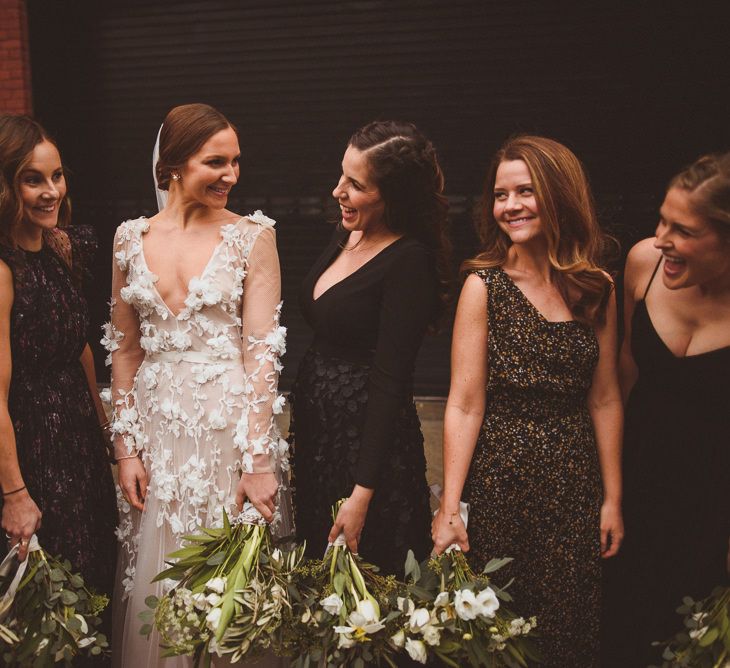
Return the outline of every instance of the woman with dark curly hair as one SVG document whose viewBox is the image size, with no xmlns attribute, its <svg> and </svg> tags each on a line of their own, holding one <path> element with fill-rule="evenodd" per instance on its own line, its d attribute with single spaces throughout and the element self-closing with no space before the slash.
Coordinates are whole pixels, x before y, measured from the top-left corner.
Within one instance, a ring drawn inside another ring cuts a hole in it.
<svg viewBox="0 0 730 668">
<path fill-rule="evenodd" d="M 515 558 L 499 575 L 516 580 L 510 589 L 523 612 L 537 616 L 544 665 L 559 668 L 587 668 L 597 665 L 600 592 L 600 558 L 615 555 L 622 539 L 620 457 L 622 410 L 616 370 L 616 313 L 612 280 L 599 266 L 602 238 L 585 172 L 573 152 L 557 142 L 542 137 L 520 136 L 510 140 L 497 152 L 486 180 L 480 232 L 483 251 L 462 268 L 468 274 L 459 301 L 453 335 L 451 385 L 444 422 L 444 496 L 433 526 L 434 547 L 439 553 L 455 542 L 469 554 L 478 569 L 494 556 Z M 468 536 L 458 511 L 462 492 L 471 507 Z"/>
<path fill-rule="evenodd" d="M 79 280 L 96 245 L 90 228 L 69 227 L 70 207 L 63 167 L 57 146 L 39 124 L 26 116 L 0 115 L 0 364 L 0 484 L 2 488 L 2 526 L 11 544 L 20 543 L 19 558 L 24 559 L 31 536 L 36 532 L 42 547 L 51 554 L 61 554 L 99 593 L 112 594 L 116 554 L 115 528 L 117 520 L 115 493 L 102 429 L 108 424 L 96 387 L 93 359 L 87 340 L 89 317 Z"/>
<path fill-rule="evenodd" d="M 388 573 L 401 573 L 409 547 L 421 558 L 428 554 L 429 501 L 422 436 L 412 393 L 415 360 L 426 330 L 437 321 L 445 298 L 447 249 L 444 232 L 447 213 L 443 176 L 432 144 L 410 123 L 383 121 L 365 125 L 350 138 L 343 160 L 341 177 L 333 193 L 341 208 L 341 221 L 331 241 L 303 282 L 300 300 L 306 319 L 314 330 L 314 341 L 300 365 L 294 390 L 293 429 L 297 537 L 306 540 L 309 553 L 321 557 L 327 544 L 343 533 L 349 547 Z M 331 506 L 342 497 L 347 497 L 332 525 Z"/>
</svg>

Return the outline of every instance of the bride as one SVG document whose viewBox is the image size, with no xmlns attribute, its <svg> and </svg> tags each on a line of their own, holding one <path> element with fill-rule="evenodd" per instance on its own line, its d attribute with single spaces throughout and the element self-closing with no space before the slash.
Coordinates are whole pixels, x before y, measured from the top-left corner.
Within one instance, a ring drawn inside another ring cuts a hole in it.
<svg viewBox="0 0 730 668">
<path fill-rule="evenodd" d="M 111 315 L 102 341 L 111 353 L 114 446 L 118 463 L 120 522 L 117 533 L 121 548 L 114 614 L 113 659 L 115 666 L 191 666 L 190 658 L 161 659 L 156 632 L 148 639 L 139 634 L 146 597 L 163 595 L 163 583 L 149 583 L 164 567 L 165 556 L 180 547 L 180 538 L 205 526 L 221 526 L 223 510 L 234 515 L 246 499 L 283 535 L 290 531 L 290 509 L 280 502 L 286 489 L 283 473 L 287 468 L 286 442 L 280 438 L 273 418 L 284 406 L 277 387 L 285 330 L 280 324 L 280 274 L 272 220 L 259 212 L 243 218 L 225 209 L 230 190 L 238 181 L 240 152 L 236 130 L 219 111 L 201 103 L 174 107 L 166 117 L 159 135 L 159 158 L 153 166 L 162 210 L 154 217 L 125 221 L 115 235 Z"/>
</svg>

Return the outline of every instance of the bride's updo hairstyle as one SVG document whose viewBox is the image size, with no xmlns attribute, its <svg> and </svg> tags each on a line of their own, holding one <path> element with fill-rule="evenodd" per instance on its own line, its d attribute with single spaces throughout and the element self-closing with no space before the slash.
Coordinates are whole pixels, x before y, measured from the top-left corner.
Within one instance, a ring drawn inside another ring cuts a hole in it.
<svg viewBox="0 0 730 668">
<path fill-rule="evenodd" d="M 38 122 L 27 116 L 10 114 L 0 114 L 0 242 L 10 247 L 15 247 L 12 237 L 13 229 L 22 222 L 24 208 L 20 188 L 20 175 L 31 161 L 35 147 L 44 141 L 48 141 L 58 148 L 55 142 Z M 58 227 L 64 227 L 69 223 L 71 215 L 70 199 L 67 191 L 59 206 Z"/>
<path fill-rule="evenodd" d="M 377 186 L 384 203 L 384 224 L 393 232 L 419 240 L 431 251 L 440 284 L 440 297 L 443 304 L 447 301 L 449 289 L 449 263 L 450 247 L 446 231 L 448 208 L 448 201 L 444 194 L 444 178 L 433 144 L 411 123 L 395 121 L 374 121 L 360 128 L 351 137 L 348 144 L 365 154 L 372 179 Z"/>
<path fill-rule="evenodd" d="M 511 242 L 494 217 L 494 191 L 497 169 L 502 162 L 520 160 L 526 164 L 530 174 L 554 279 L 575 320 L 591 325 L 605 323 L 605 312 L 613 285 L 600 267 L 610 245 L 610 237 L 603 233 L 598 223 L 592 194 L 584 168 L 573 152 L 563 145 L 551 139 L 537 136 L 519 135 L 508 140 L 497 152 L 488 171 L 485 181 L 481 210 L 476 226 L 482 250 L 475 258 L 466 261 L 461 265 L 462 273 L 504 265 Z"/>
<path fill-rule="evenodd" d="M 169 190 L 172 172 L 182 169 L 188 159 L 201 149 L 207 140 L 220 131 L 230 127 L 238 134 L 236 127 L 221 113 L 211 106 L 199 103 L 176 106 L 168 112 L 161 128 L 159 146 L 159 156 L 155 169 L 157 180 L 157 187 L 161 190 Z"/>
</svg>

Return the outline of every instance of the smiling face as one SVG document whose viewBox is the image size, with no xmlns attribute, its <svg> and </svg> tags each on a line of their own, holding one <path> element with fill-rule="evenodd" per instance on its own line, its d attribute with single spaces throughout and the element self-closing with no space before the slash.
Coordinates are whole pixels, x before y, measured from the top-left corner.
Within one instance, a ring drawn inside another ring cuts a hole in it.
<svg viewBox="0 0 730 668">
<path fill-rule="evenodd" d="M 342 226 L 349 231 L 370 231 L 382 225 L 385 208 L 385 204 L 378 188 L 372 179 L 366 153 L 352 146 L 348 146 L 343 158 L 342 167 L 342 175 L 332 194 L 340 205 L 342 216 Z"/>
<path fill-rule="evenodd" d="M 22 225 L 30 228 L 51 229 L 57 226 L 60 205 L 66 194 L 66 184 L 59 152 L 52 142 L 45 140 L 35 146 L 28 164 L 23 168 L 18 177 L 18 185 L 23 208 Z"/>
<path fill-rule="evenodd" d="M 507 160 L 500 163 L 497 169 L 494 187 L 494 196 L 493 215 L 500 228 L 509 238 L 513 244 L 523 244 L 543 236 L 543 231 L 531 177 L 527 164 L 522 160 Z"/>
<path fill-rule="evenodd" d="M 189 158 L 179 173 L 180 179 L 175 181 L 174 175 L 178 173 L 174 169 L 170 188 L 171 192 L 178 189 L 185 200 L 193 200 L 214 209 L 225 208 L 230 190 L 238 182 L 240 150 L 236 133 L 232 128 L 228 127 L 211 136 L 196 153 Z"/>
<path fill-rule="evenodd" d="M 691 195 L 688 191 L 678 188 L 670 188 L 660 209 L 660 220 L 655 233 L 655 247 L 661 250 L 664 258 L 663 269 L 663 282 L 668 289 L 677 289 L 685 287 L 709 285 L 719 280 L 726 280 L 730 273 L 730 243 L 720 235 L 712 225 L 694 212 L 691 205 Z"/>
</svg>

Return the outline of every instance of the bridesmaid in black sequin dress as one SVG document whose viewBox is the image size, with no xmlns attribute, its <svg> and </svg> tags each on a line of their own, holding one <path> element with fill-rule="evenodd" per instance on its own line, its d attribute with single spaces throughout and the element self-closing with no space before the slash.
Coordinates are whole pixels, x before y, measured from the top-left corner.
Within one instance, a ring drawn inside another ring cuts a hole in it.
<svg viewBox="0 0 730 668">
<path fill-rule="evenodd" d="M 407 550 L 412 548 L 421 559 L 428 554 L 430 513 L 422 434 L 412 395 L 415 359 L 427 327 L 435 321 L 440 309 L 440 278 L 445 265 L 443 231 L 446 214 L 443 180 L 432 145 L 410 123 L 376 122 L 362 128 L 351 139 L 343 161 L 343 175 L 333 193 L 342 207 L 342 224 L 302 285 L 301 300 L 302 309 L 316 336 L 300 366 L 294 390 L 292 436 L 294 455 L 296 525 L 298 537 L 307 541 L 308 554 L 321 558 L 328 543 L 342 531 L 350 547 L 387 573 L 402 573 Z M 349 497 L 332 526 L 331 507 L 339 499 Z"/>
<path fill-rule="evenodd" d="M 0 392 L 0 480 L 3 492 L 2 525 L 11 543 L 21 542 L 21 558 L 28 540 L 36 530 L 42 547 L 51 554 L 62 554 L 95 590 L 111 596 L 116 556 L 115 530 L 117 519 L 115 493 L 101 425 L 106 419 L 96 391 L 91 353 L 87 343 L 88 314 L 78 280 L 95 246 L 91 229 L 57 228 L 57 222 L 68 217 L 66 189 L 59 153 L 40 126 L 26 117 L 0 116 L 0 189 L 4 190 L 0 210 Z"/>
<path fill-rule="evenodd" d="M 515 558 L 497 577 L 505 581 L 516 578 L 510 590 L 522 615 L 536 615 L 543 665 L 555 668 L 589 668 L 599 664 L 600 557 L 615 555 L 622 537 L 620 466 L 621 405 L 616 374 L 616 314 L 611 279 L 597 267 L 600 235 L 583 169 L 566 147 L 545 138 L 525 136 L 512 139 L 498 152 L 486 182 L 484 220 L 481 232 L 484 251 L 463 267 L 469 273 L 460 298 L 453 335 L 452 382 L 445 415 L 444 452 L 444 496 L 433 526 L 434 547 L 440 552 L 453 542 L 469 552 L 474 567 L 481 568 L 493 556 Z M 468 535 L 457 511 L 461 495 L 471 506 Z"/>
<path fill-rule="evenodd" d="M 660 650 L 651 643 L 668 639 L 681 629 L 681 617 L 675 613 L 685 595 L 702 600 L 717 586 L 730 584 L 730 349 L 730 153 L 723 156 L 704 156 L 672 180 L 661 209 L 655 237 L 639 242 L 628 255 L 625 274 L 625 337 L 621 352 L 620 375 L 626 406 L 626 432 L 624 455 L 626 540 L 618 559 L 607 562 L 602 645 L 603 668 L 641 668 L 662 663 Z"/>
</svg>

